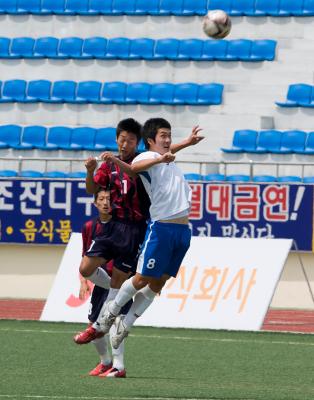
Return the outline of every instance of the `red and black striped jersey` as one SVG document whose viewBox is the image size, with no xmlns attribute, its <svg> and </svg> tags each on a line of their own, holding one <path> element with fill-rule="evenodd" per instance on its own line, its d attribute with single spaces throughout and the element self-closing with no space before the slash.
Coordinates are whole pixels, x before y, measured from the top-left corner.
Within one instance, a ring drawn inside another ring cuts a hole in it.
<svg viewBox="0 0 314 400">
<path fill-rule="evenodd" d="M 145 221 L 149 216 L 150 200 L 139 177 L 135 179 L 130 177 L 125 173 L 118 166 L 113 163 L 107 163 L 103 162 L 94 175 L 94 182 L 101 187 L 105 187 L 110 186 L 111 196 L 112 217 L 115 219 L 132 222 Z M 135 154 L 132 158 L 126 161 L 130 165 L 132 160 L 139 154 Z"/>
<path fill-rule="evenodd" d="M 88 221 L 83 225 L 82 232 L 82 238 L 83 246 L 82 251 L 82 255 L 83 257 L 91 245 L 93 240 L 96 236 L 101 236 L 104 231 L 106 224 L 101 222 L 99 218 L 98 217 Z M 113 264 L 110 260 L 105 266 L 106 271 L 108 272 L 110 276 L 111 276 Z"/>
</svg>

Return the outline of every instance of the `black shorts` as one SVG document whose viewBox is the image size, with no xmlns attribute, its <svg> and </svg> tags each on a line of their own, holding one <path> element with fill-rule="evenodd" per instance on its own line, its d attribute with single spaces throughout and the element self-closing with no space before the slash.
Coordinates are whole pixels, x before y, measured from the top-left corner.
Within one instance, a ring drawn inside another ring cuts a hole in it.
<svg viewBox="0 0 314 400">
<path fill-rule="evenodd" d="M 141 245 L 144 239 L 147 226 L 145 222 L 133 223 L 124 222 L 124 221 L 111 220 L 105 225 L 105 229 L 102 235 L 96 237 L 85 255 L 89 257 L 101 257 L 107 260 L 113 259 L 113 263 L 116 268 L 126 273 L 130 272 L 134 274 L 136 270 L 138 254 Z"/>
<path fill-rule="evenodd" d="M 110 290 L 99 287 L 95 285 L 91 296 L 88 318 L 89 322 L 96 322 L 102 307 L 107 298 L 109 291 Z M 132 298 L 128 303 L 123 306 L 120 313 L 121 314 L 126 315 L 129 310 L 133 302 Z"/>
</svg>

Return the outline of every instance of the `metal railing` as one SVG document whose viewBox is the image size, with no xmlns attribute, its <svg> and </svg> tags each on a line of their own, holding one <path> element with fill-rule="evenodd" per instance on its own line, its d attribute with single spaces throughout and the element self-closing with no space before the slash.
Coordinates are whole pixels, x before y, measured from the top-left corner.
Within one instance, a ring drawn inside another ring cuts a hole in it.
<svg viewBox="0 0 314 400">
<path fill-rule="evenodd" d="M 263 162 L 250 160 L 242 161 L 232 161 L 220 160 L 216 161 L 200 160 L 183 160 L 178 159 L 177 162 L 181 164 L 197 164 L 200 175 L 209 165 L 215 166 L 217 170 L 216 172 L 220 173 L 227 177 L 228 173 L 228 168 L 231 166 L 238 166 L 242 165 L 249 168 L 249 172 L 246 174 L 253 178 L 254 174 L 254 166 L 262 166 L 275 167 L 275 175 L 277 178 L 281 167 L 301 167 L 301 172 L 300 177 L 303 178 L 306 167 L 313 167 L 313 177 L 314 175 L 314 163 L 297 162 Z M 44 162 L 44 172 L 47 172 L 49 161 L 54 163 L 58 162 L 69 163 L 69 172 L 73 172 L 73 164 L 81 162 L 83 165 L 86 159 L 87 158 L 63 157 L 28 157 L 19 156 L 15 157 L 0 157 L 0 162 L 15 161 L 18 163 L 16 169 L 18 173 L 22 171 L 24 162 L 35 161 Z"/>
</svg>

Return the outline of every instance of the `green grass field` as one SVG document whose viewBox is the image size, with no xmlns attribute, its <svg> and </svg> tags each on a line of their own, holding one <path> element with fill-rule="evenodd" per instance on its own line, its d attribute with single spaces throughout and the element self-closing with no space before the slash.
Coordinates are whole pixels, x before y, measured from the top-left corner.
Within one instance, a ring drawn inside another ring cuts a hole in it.
<svg viewBox="0 0 314 400">
<path fill-rule="evenodd" d="M 126 343 L 126 357 L 127 379 L 115 379 L 90 377 L 86 374 L 96 363 L 98 359 L 93 345 L 77 346 L 72 340 L 73 334 L 83 328 L 83 324 L 48 323 L 28 321 L 15 321 L 1 320 L 0 326 L 1 360 L 0 399 L 125 399 L 129 400 L 142 399 L 224 399 L 310 400 L 314 399 L 314 336 L 278 333 L 256 333 L 177 329 L 134 328 Z"/>
</svg>

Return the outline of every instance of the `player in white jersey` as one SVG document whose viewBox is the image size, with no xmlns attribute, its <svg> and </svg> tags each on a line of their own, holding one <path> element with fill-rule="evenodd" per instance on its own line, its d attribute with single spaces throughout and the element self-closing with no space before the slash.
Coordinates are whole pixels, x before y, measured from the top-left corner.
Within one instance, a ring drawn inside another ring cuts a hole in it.
<svg viewBox="0 0 314 400">
<path fill-rule="evenodd" d="M 109 154 L 105 158 L 118 164 L 130 176 L 140 176 L 151 201 L 150 214 L 151 220 L 147 228 L 145 240 L 143 244 L 137 267 L 136 275 L 123 283 L 114 301 L 109 302 L 100 320 L 100 324 L 102 332 L 108 332 L 113 323 L 116 322 L 116 334 L 112 339 L 112 345 L 115 349 L 128 334 L 135 321 L 146 310 L 163 287 L 168 279 L 176 276 L 182 261 L 190 245 L 191 233 L 188 224 L 188 218 L 191 200 L 191 191 L 181 171 L 174 163 L 175 156 L 170 152 L 171 138 L 171 127 L 168 121 L 161 118 L 151 118 L 144 124 L 142 134 L 145 145 L 149 151 L 140 154 L 133 160 L 132 165 L 127 164 Z M 117 317 L 121 308 L 134 296 L 134 301 L 126 317 Z M 197 125 L 192 131 L 196 137 L 200 129 Z"/>
</svg>

